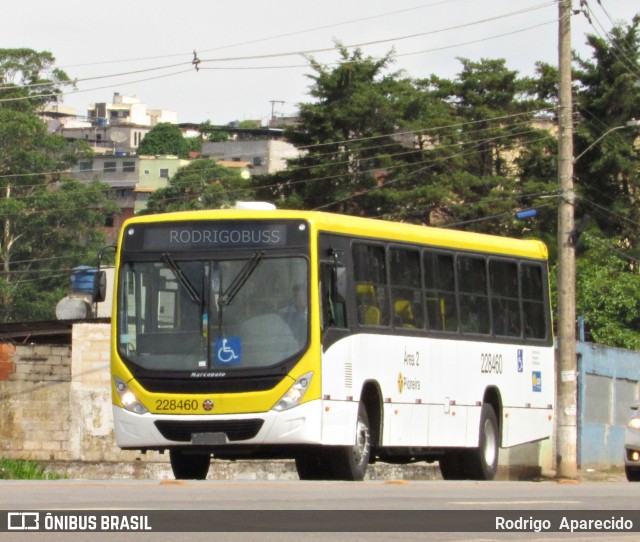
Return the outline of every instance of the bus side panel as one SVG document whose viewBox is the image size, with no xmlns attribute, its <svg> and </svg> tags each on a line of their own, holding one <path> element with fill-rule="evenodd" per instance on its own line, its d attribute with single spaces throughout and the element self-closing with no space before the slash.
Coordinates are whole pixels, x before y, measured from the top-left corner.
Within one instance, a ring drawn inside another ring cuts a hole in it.
<svg viewBox="0 0 640 542">
<path fill-rule="evenodd" d="M 528 442 L 548 438 L 553 428 L 553 410 L 549 409 L 539 409 L 505 408 L 503 418 L 502 447 L 509 447 Z"/>
<path fill-rule="evenodd" d="M 550 437 L 553 427 L 552 413 L 554 382 L 552 348 L 414 336 L 395 336 L 387 334 L 362 333 L 349 336 L 333 344 L 323 355 L 323 395 L 333 401 L 352 401 L 356 406 L 364 383 L 373 382 L 379 386 L 383 408 L 383 431 L 381 442 L 383 446 L 478 447 L 481 408 L 486 394 L 496 394 L 502 411 L 495 412 L 502 427 L 502 447 Z M 351 438 L 356 408 L 347 421 L 346 438 Z M 345 420 L 336 419 L 330 430 L 345 428 Z M 327 421 L 324 425 L 323 442 L 327 439 L 329 428 Z"/>
<path fill-rule="evenodd" d="M 327 445 L 353 445 L 356 433 L 356 425 L 358 410 L 358 402 L 354 401 L 326 401 L 322 401 L 323 406 L 322 419 L 322 444 Z"/>
<path fill-rule="evenodd" d="M 461 405 L 448 406 L 444 405 L 431 405 L 429 411 L 429 447 L 473 447 L 478 446 L 480 413 L 480 408 Z"/>
</svg>

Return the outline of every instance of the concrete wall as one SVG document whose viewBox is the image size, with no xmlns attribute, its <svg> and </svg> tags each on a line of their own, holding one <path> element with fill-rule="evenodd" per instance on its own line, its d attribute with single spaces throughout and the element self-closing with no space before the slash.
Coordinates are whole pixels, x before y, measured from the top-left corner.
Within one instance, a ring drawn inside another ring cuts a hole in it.
<svg viewBox="0 0 640 542">
<path fill-rule="evenodd" d="M 46 460 L 55 459 L 71 459 L 73 455 L 69 439 L 71 424 L 71 407 L 69 402 L 71 382 L 71 361 L 70 348 L 65 346 L 16 346 L 9 344 L 2 344 L 2 353 L 5 358 L 2 363 L 6 367 L 11 365 L 11 371 L 1 370 L 0 378 L 0 455 L 9 458 L 26 458 Z"/>
<path fill-rule="evenodd" d="M 618 467 L 623 465 L 623 446 L 625 425 L 631 413 L 630 405 L 638 401 L 640 373 L 640 353 L 626 350 L 606 347 L 590 343 L 579 342 L 577 347 L 578 359 L 578 463 L 580 467 Z"/>
<path fill-rule="evenodd" d="M 124 452 L 115 446 L 112 420 L 109 378 L 110 324 L 78 324 L 73 326 L 72 338 L 73 350 L 68 346 L 30 345 L 15 345 L 4 343 L 0 347 L 0 457 L 41 460 L 126 461 L 140 457 L 136 452 Z M 144 460 L 157 460 L 161 455 L 149 453 Z"/>
<path fill-rule="evenodd" d="M 252 175 L 257 175 L 282 171 L 286 166 L 286 159 L 299 156 L 300 152 L 291 144 L 285 141 L 277 140 L 260 139 L 256 140 L 244 140 L 217 142 L 204 142 L 201 155 L 218 160 L 234 160 L 244 162 L 249 162 L 253 164 Z M 256 161 L 260 161 L 260 166 Z"/>
</svg>

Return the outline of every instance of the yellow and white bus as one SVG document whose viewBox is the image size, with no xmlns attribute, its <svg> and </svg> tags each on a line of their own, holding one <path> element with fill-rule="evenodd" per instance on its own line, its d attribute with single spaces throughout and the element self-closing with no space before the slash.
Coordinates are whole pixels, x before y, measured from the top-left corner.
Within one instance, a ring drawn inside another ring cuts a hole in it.
<svg viewBox="0 0 640 542">
<path fill-rule="evenodd" d="M 224 459 L 261 458 L 294 458 L 300 479 L 362 480 L 370 463 L 377 461 L 401 463 L 438 460 L 444 479 L 493 479 L 497 468 L 499 448 L 548 438 L 552 434 L 555 384 L 546 246 L 537 240 L 521 240 L 317 212 L 278 210 L 209 210 L 137 217 L 124 223 L 118 243 L 112 343 L 112 385 L 116 443 L 123 449 L 168 451 L 175 478 L 205 479 L 213 457 Z"/>
</svg>

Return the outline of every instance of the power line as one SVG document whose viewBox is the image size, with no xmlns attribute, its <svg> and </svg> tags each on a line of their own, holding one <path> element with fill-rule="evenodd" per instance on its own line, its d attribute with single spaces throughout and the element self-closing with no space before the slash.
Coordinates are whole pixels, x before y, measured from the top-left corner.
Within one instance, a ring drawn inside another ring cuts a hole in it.
<svg viewBox="0 0 640 542">
<path fill-rule="evenodd" d="M 65 96 L 75 94 L 113 88 L 115 86 L 129 85 L 131 84 L 149 81 L 193 72 L 192 68 L 189 69 L 162 75 L 120 83 L 80 90 L 64 91 L 58 93 L 42 94 L 18 97 L 6 98 L 0 98 L 0 103 L 28 100 L 36 98 L 57 98 L 61 96 Z"/>
<path fill-rule="evenodd" d="M 589 23 L 601 39 L 609 44 L 612 55 L 618 60 L 630 75 L 636 78 L 640 78 L 640 70 L 636 63 L 633 59 L 629 58 L 625 52 L 616 44 L 615 44 L 610 32 L 606 30 L 604 26 L 597 17 L 593 11 L 585 0 L 585 4 L 587 9 L 587 19 Z M 616 26 L 606 11 L 604 7 L 600 4 L 602 10 L 607 16 L 614 26 Z M 596 27 L 591 18 L 597 22 L 602 32 L 604 32 L 605 36 Z"/>
<path fill-rule="evenodd" d="M 358 18 L 331 24 L 295 31 L 235 43 L 212 48 L 199 50 L 202 54 L 214 51 L 265 42 L 287 37 L 328 29 L 355 23 L 368 21 L 380 18 L 386 18 L 393 15 L 437 6 L 443 4 L 460 1 L 458 0 L 442 0 L 419 6 L 386 12 L 371 16 Z M 97 61 L 88 63 L 69 65 L 62 67 L 62 69 L 99 65 L 104 64 L 134 62 L 153 60 L 183 56 L 188 56 L 192 54 L 190 51 L 183 53 L 175 53 L 167 55 L 162 55 L 103 61 Z"/>
<path fill-rule="evenodd" d="M 137 70 L 112 74 L 76 79 L 67 82 L 65 81 L 50 81 L 37 83 L 33 83 L 25 85 L 0 85 L 0 90 L 24 89 L 42 87 L 52 86 L 60 84 L 76 84 L 79 82 L 83 82 L 123 76 L 132 75 L 167 69 L 191 64 L 191 62 L 186 63 L 184 62 L 175 64 Z"/>
<path fill-rule="evenodd" d="M 343 145 L 399 137 L 423 135 L 443 130 L 460 130 L 467 126 L 472 127 L 482 123 L 514 119 L 520 117 L 532 117 L 555 110 L 555 108 L 544 108 L 515 113 L 507 115 L 503 115 L 489 119 L 484 119 L 472 121 L 461 121 L 446 125 L 410 130 L 396 131 L 389 133 L 372 136 L 327 142 L 298 146 L 296 150 L 308 151 L 328 146 Z M 1 174 L 0 179 L 17 178 L 22 177 L 72 174 L 73 170 L 63 170 L 61 171 L 31 172 L 8 174 Z M 464 132 L 464 135 L 474 135 L 494 128 L 490 127 L 484 127 L 477 130 Z M 359 150 L 371 150 L 399 144 L 397 141 L 379 146 L 366 147 Z M 515 124 L 509 124 L 498 127 L 505 128 L 531 123 L 531 118 L 527 118 L 523 121 Z M 104 171 L 91 169 L 86 172 L 99 172 Z M 321 153 L 317 156 L 329 155 L 334 153 Z M 39 183 L 32 185 L 21 185 L 24 187 L 41 185 Z"/>
<path fill-rule="evenodd" d="M 503 19 L 517 15 L 524 14 L 554 5 L 554 2 L 547 2 L 500 15 L 435 30 L 405 35 L 342 46 L 346 49 L 358 48 L 405 40 L 423 36 L 437 34 L 454 30 L 458 30 Z M 252 60 L 270 58 L 276 58 L 290 56 L 303 56 L 325 52 L 333 51 L 341 47 L 339 45 L 334 47 L 292 51 L 294 52 L 272 53 L 257 55 L 251 55 L 235 57 L 225 57 L 206 59 L 201 59 L 201 62 L 223 62 L 243 60 Z"/>
<path fill-rule="evenodd" d="M 522 132 L 509 133 L 478 140 L 457 142 L 446 145 L 441 145 L 432 150 L 445 150 L 451 147 L 462 147 L 466 145 L 472 145 L 476 147 L 502 139 L 519 137 L 532 133 L 536 134 L 537 130 L 530 130 Z M 351 158 L 344 161 L 298 167 L 290 169 L 287 173 L 294 174 L 298 172 L 322 166 L 329 166 L 333 167 L 352 163 Z M 377 167 L 370 170 L 355 172 L 359 175 L 375 172 L 381 169 L 389 170 L 429 163 L 428 160 L 411 163 L 405 163 L 393 166 Z M 289 186 L 300 183 L 313 182 L 319 180 L 333 180 L 354 175 L 354 172 L 346 172 L 336 175 L 312 179 L 304 179 L 300 181 L 292 181 L 286 182 Z M 423 151 L 415 149 L 385 155 L 381 158 L 394 158 Z M 12 199 L 18 201 L 27 201 L 40 197 L 36 195 L 24 195 L 22 196 L 13 196 Z M 280 186 L 281 182 L 271 185 L 244 188 L 241 190 L 254 189 L 265 189 Z M 121 189 L 121 187 L 106 186 L 98 191 L 103 192 L 114 192 Z M 468 153 L 444 157 L 444 161 L 459 156 L 467 156 L 475 153 Z M 58 195 L 65 197 L 66 193 L 53 191 L 50 195 Z M 24 185 L 19 188 L 39 187 L 39 183 L 34 185 Z M 374 160 L 376 156 L 362 158 L 363 161 Z M 545 137 L 532 140 L 532 142 L 548 139 Z M 84 184 L 86 181 L 73 180 Z M 485 130 L 479 130 L 471 133 L 478 133 Z M 194 183 L 200 183 L 200 180 L 195 180 Z M 109 184 L 103 180 L 102 184 Z M 17 212 L 11 216 L 21 214 Z M 478 154 L 483 151 L 474 151 Z M 522 125 L 516 123 L 516 127 Z M 0 212 L 0 218 L 4 216 Z M 89 208 L 94 210 L 100 208 Z"/>
</svg>

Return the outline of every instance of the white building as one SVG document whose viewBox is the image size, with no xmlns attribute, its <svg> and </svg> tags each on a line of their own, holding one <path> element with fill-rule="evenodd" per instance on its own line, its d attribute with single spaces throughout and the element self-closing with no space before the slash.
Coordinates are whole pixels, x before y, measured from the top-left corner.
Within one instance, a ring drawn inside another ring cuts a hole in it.
<svg viewBox="0 0 640 542">
<path fill-rule="evenodd" d="M 102 102 L 88 105 L 87 117 L 66 116 L 59 110 L 60 106 L 54 106 L 56 111 L 45 111 L 42 115 L 46 117 L 51 130 L 65 137 L 86 141 L 90 143 L 96 153 L 132 152 L 136 150 L 144 137 L 155 125 L 167 122 L 177 124 L 177 113 L 168 110 L 150 109 L 136 97 L 114 93 L 113 103 Z"/>
</svg>

